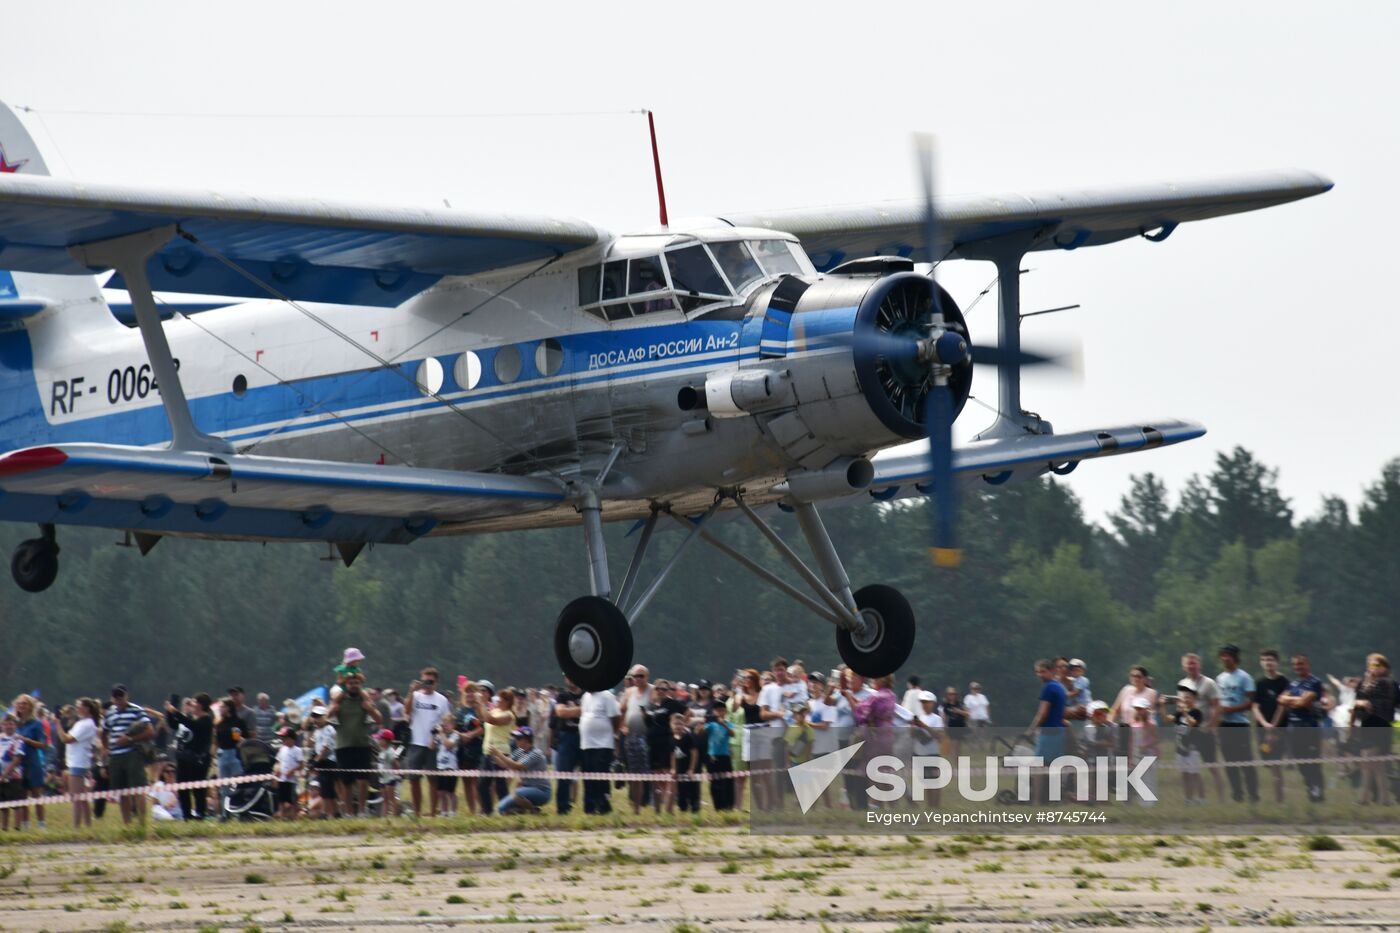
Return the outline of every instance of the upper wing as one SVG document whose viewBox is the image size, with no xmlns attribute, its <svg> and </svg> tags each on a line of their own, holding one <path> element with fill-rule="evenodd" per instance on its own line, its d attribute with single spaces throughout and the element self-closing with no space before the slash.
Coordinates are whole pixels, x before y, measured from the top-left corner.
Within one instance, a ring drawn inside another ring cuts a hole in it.
<svg viewBox="0 0 1400 933">
<path fill-rule="evenodd" d="M 549 508 L 565 500 L 564 486 L 548 479 L 416 468 L 312 461 L 244 455 L 213 456 L 201 453 L 99 444 L 75 443 L 23 449 L 0 455 L 0 520 L 45 523 L 89 524 L 159 534 L 169 533 L 234 538 L 406 543 L 431 531 L 437 525 Z"/>
<path fill-rule="evenodd" d="M 1180 223 L 1266 208 L 1322 193 L 1333 187 L 1329 179 L 1307 171 L 1289 170 L 1180 183 L 1092 188 L 1044 193 L 945 197 L 935 199 L 940 240 L 931 250 L 926 240 L 925 201 L 914 199 L 849 206 L 724 215 L 723 219 L 738 226 L 768 227 L 797 235 L 818 268 L 824 271 L 847 259 L 876 255 L 906 256 L 918 261 L 978 257 L 977 244 L 1010 234 L 1026 237 L 1029 250 L 1100 245 L 1147 233 L 1160 240 Z"/>
<path fill-rule="evenodd" d="M 173 238 L 148 265 L 154 291 L 267 298 L 269 293 L 211 255 L 211 251 L 229 259 L 281 293 L 297 299 L 350 304 L 395 306 L 447 275 L 467 275 L 556 256 L 599 242 L 605 234 L 591 225 L 576 220 L 486 214 L 448 209 L 388 207 L 325 201 L 88 184 L 40 176 L 0 173 L 0 268 L 37 273 L 92 274 L 68 252 L 71 246 L 173 225 L 186 236 Z"/>
</svg>

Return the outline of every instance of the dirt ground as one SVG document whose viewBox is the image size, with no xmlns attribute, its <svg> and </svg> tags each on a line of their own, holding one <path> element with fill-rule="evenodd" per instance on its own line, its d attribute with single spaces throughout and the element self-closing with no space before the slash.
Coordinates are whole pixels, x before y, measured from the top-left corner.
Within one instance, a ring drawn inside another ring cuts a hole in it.
<svg viewBox="0 0 1400 933">
<path fill-rule="evenodd" d="M 1148 928 L 1209 929 L 1230 926 L 1372 929 L 1400 929 L 1400 840 L 1350 837 L 1311 843 L 1299 836 L 1034 838 L 985 836 L 821 838 L 751 836 L 741 827 L 699 827 L 590 830 L 523 829 L 514 832 L 350 833 L 4 845 L 0 853 L 0 930 L 377 930 L 400 926 L 532 930 L 848 930 Z"/>
</svg>

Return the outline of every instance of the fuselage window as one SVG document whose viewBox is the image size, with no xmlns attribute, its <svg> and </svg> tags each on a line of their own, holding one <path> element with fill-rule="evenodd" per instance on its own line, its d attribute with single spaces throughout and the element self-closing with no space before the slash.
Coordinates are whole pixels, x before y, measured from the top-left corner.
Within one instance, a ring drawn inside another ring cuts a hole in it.
<svg viewBox="0 0 1400 933">
<path fill-rule="evenodd" d="M 562 366 L 564 358 L 562 347 L 558 341 L 551 338 L 546 338 L 540 342 L 535 351 L 535 365 L 541 376 L 552 376 L 558 373 Z"/>
<path fill-rule="evenodd" d="M 678 294 L 682 309 L 688 312 L 705 304 L 729 299 L 728 288 L 704 246 L 694 245 L 666 252 L 667 264 L 673 286 Z"/>
<path fill-rule="evenodd" d="M 523 361 L 519 349 L 513 345 L 499 347 L 496 353 L 493 366 L 496 377 L 502 383 L 510 383 L 519 378 L 523 367 Z"/>
<path fill-rule="evenodd" d="M 459 388 L 468 391 L 476 388 L 480 382 L 483 368 L 480 357 L 473 351 L 466 351 L 458 357 L 453 366 L 453 377 Z"/>
<path fill-rule="evenodd" d="M 436 395 L 441 391 L 444 380 L 444 370 L 441 363 L 435 357 L 428 357 L 418 367 L 416 375 L 416 382 L 421 392 L 425 395 Z"/>
<path fill-rule="evenodd" d="M 801 274 L 802 268 L 790 250 L 787 242 L 782 240 L 763 240 L 761 241 L 752 241 L 748 244 L 766 275 L 773 276 L 784 274 Z"/>
<path fill-rule="evenodd" d="M 749 284 L 763 277 L 763 272 L 744 244 L 740 242 L 720 242 L 710 244 L 710 248 L 736 294 L 741 292 Z"/>
</svg>

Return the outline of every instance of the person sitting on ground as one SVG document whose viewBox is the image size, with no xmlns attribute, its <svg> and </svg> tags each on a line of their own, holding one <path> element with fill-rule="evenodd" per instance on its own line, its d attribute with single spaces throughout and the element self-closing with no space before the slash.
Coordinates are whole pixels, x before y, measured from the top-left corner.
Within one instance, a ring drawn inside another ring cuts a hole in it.
<svg viewBox="0 0 1400 933">
<path fill-rule="evenodd" d="M 534 813 L 550 801 L 550 784 L 546 778 L 529 776 L 536 772 L 543 773 L 547 771 L 547 761 L 543 753 L 534 748 L 533 731 L 527 726 L 522 726 L 509 733 L 515 741 L 515 748 L 508 757 L 496 748 L 488 748 L 488 753 L 492 761 L 501 768 L 522 773 L 515 789 L 501 800 L 496 812 L 502 815 L 517 812 Z"/>
<path fill-rule="evenodd" d="M 159 772 L 157 781 L 148 788 L 147 795 L 151 802 L 150 813 L 154 821 L 177 821 L 185 818 L 180 808 L 176 792 L 171 787 L 176 781 L 176 770 L 174 764 L 168 762 L 163 764 Z"/>
</svg>

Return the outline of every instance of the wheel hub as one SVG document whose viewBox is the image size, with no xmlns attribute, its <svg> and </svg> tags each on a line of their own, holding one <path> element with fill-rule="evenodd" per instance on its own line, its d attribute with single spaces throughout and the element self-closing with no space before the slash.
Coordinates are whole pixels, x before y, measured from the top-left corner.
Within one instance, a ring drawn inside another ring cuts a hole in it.
<svg viewBox="0 0 1400 933">
<path fill-rule="evenodd" d="M 581 624 L 573 629 L 568 638 L 568 648 L 571 659 L 582 668 L 591 668 L 598 662 L 600 654 L 600 639 L 595 629 L 591 625 Z"/>
<path fill-rule="evenodd" d="M 872 609 L 865 609 L 858 614 L 862 625 L 851 633 L 851 641 L 854 647 L 863 652 L 868 652 L 876 650 L 884 640 L 885 630 L 884 621 L 880 613 Z"/>
</svg>

